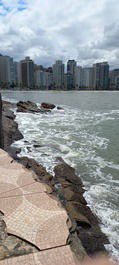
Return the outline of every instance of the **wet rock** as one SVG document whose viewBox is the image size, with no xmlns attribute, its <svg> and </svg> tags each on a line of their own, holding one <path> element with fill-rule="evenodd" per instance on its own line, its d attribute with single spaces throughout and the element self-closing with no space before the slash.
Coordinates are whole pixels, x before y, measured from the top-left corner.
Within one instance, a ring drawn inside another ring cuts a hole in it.
<svg viewBox="0 0 119 265">
<path fill-rule="evenodd" d="M 38 164 L 39 163 L 34 160 L 35 159 L 26 158 L 28 157 L 23 157 L 21 158 L 17 158 L 17 161 L 21 163 L 27 168 L 33 170 L 37 176 L 37 180 L 39 181 L 39 180 L 43 182 L 49 183 L 52 179 L 53 178 L 52 175 L 49 174 L 43 166 Z"/>
<path fill-rule="evenodd" d="M 11 145 L 13 142 L 19 140 L 23 138 L 23 136 L 20 132 L 18 128 L 18 124 L 14 121 L 15 116 L 12 111 L 9 110 L 9 115 L 7 110 L 7 115 L 6 117 L 6 112 L 3 111 L 2 114 L 2 123 L 3 127 L 4 143 L 4 148 Z"/>
<path fill-rule="evenodd" d="M 21 148 L 14 147 L 10 146 L 8 146 L 4 148 L 5 151 L 9 153 L 9 154 L 12 158 L 17 159 L 17 153 L 18 155 L 21 151 Z"/>
<path fill-rule="evenodd" d="M 90 256 L 93 254 L 99 253 L 101 251 L 106 252 L 104 245 L 104 244 L 108 244 L 109 242 L 107 238 L 102 232 L 99 225 L 100 221 L 92 212 L 88 206 L 86 201 L 83 195 L 85 190 L 84 189 L 83 184 L 81 180 L 77 175 L 76 177 L 75 170 L 71 167 L 69 166 L 60 158 L 57 159 L 60 161 L 60 165 L 58 165 L 54 168 L 55 176 L 52 180 L 51 182 L 53 187 L 60 200 L 67 211 L 67 212 L 69 216 L 72 221 L 73 227 L 73 231 L 71 228 L 70 235 L 71 236 L 73 236 L 75 232 L 80 241 L 81 240 L 83 246 L 86 251 Z M 76 241 L 74 241 L 73 244 L 74 249 L 75 249 L 77 245 Z"/>
<path fill-rule="evenodd" d="M 34 103 L 30 101 L 25 102 L 21 101 L 20 100 L 17 104 L 17 112 L 30 113 L 34 114 L 35 113 L 39 113 L 43 114 L 44 113 L 46 114 L 50 112 L 50 110 L 46 109 L 42 109 L 38 108 L 37 104 Z"/>
<path fill-rule="evenodd" d="M 12 103 L 4 100 L 2 100 L 3 106 L 3 108 L 12 108 L 16 107 L 16 103 Z"/>
<path fill-rule="evenodd" d="M 13 120 L 14 120 L 16 116 L 15 116 L 13 112 L 9 110 L 7 110 L 3 112 L 3 115 L 7 118 Z"/>
<path fill-rule="evenodd" d="M 65 163 L 63 163 L 59 165 L 54 168 L 55 176 L 55 177 L 59 179 L 59 178 L 63 178 L 67 181 L 71 183 L 74 183 L 76 186 L 76 184 L 81 185 L 83 185 L 81 180 L 77 175 L 76 177 L 75 170 L 75 169 Z"/>
<path fill-rule="evenodd" d="M 64 110 L 62 107 L 58 106 L 57 105 L 57 110 Z"/>
<path fill-rule="evenodd" d="M 42 104 L 41 102 L 41 108 L 48 109 L 54 109 L 56 106 L 53 104 L 43 102 Z"/>
<path fill-rule="evenodd" d="M 19 130 L 18 129 L 18 125 L 15 121 L 15 117 L 14 112 L 9 109 L 11 107 L 11 103 L 9 103 L 5 101 L 4 102 L 3 106 L 2 107 L 2 102 L 0 97 L 0 147 L 5 148 L 8 146 L 10 146 L 14 141 L 22 139 L 23 137 Z"/>
<path fill-rule="evenodd" d="M 43 145 L 35 144 L 32 146 L 35 148 L 41 148 L 42 146 Z"/>
<path fill-rule="evenodd" d="M 20 100 L 17 104 L 17 112 L 32 113 L 37 113 L 41 112 L 39 108 L 38 108 L 36 104 L 30 101 L 25 102 L 21 101 Z"/>
</svg>

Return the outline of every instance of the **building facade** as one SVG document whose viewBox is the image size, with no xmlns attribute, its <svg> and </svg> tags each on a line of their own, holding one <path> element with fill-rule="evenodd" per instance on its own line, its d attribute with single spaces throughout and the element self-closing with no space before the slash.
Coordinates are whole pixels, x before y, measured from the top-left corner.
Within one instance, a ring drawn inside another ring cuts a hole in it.
<svg viewBox="0 0 119 265">
<path fill-rule="evenodd" d="M 71 90 L 73 86 L 73 78 L 71 73 L 69 72 L 67 73 L 65 73 L 64 76 L 64 88 L 67 90 Z"/>
<path fill-rule="evenodd" d="M 80 89 L 82 86 L 82 67 L 80 66 L 76 66 L 75 73 L 75 89 Z"/>
<path fill-rule="evenodd" d="M 75 60 L 68 60 L 67 65 L 67 73 L 71 73 L 72 75 L 73 83 L 73 87 L 71 88 L 75 88 L 75 82 L 76 68 L 77 64 Z"/>
<path fill-rule="evenodd" d="M 53 66 L 53 84 L 54 88 L 59 89 L 63 89 L 64 87 L 64 65 L 61 60 L 58 60 Z"/>
<path fill-rule="evenodd" d="M 13 58 L 12 58 L 8 56 L 4 56 L 0 55 L 0 81 L 1 85 L 7 87 L 11 86 L 15 84 L 15 70 L 14 65 Z"/>
<path fill-rule="evenodd" d="M 94 89 L 102 89 L 104 90 L 109 88 L 109 64 L 107 62 L 103 62 L 101 63 L 97 63 L 93 65 L 93 74 L 94 78 L 93 85 Z"/>
<path fill-rule="evenodd" d="M 34 87 L 34 62 L 29 58 L 31 57 L 26 57 L 25 59 L 20 62 L 21 70 L 21 80 L 22 86 L 27 87 Z"/>
</svg>

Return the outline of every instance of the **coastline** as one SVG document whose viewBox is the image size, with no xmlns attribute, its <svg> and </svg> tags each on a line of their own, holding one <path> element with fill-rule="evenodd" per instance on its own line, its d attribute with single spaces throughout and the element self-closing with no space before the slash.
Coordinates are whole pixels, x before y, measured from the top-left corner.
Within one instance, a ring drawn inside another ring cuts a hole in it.
<svg viewBox="0 0 119 265">
<path fill-rule="evenodd" d="M 55 93 L 60 92 L 96 92 L 94 93 L 103 92 L 119 92 L 119 89 L 111 90 L 112 89 L 106 90 L 100 90 L 102 89 L 96 90 L 91 89 L 93 90 L 88 89 L 90 90 L 83 89 L 85 90 L 82 89 L 80 90 L 81 89 L 75 90 L 77 89 L 67 90 L 62 89 L 60 90 L 47 90 L 43 89 L 45 90 L 41 89 L 42 90 L 38 89 L 27 89 L 29 90 L 25 89 L 18 89 L 20 90 L 16 89 L 0 89 L 0 93 L 9 92 L 57 92 Z"/>
<path fill-rule="evenodd" d="M 87 204 L 83 196 L 84 191 L 84 187 L 82 181 L 75 174 L 75 170 L 69 166 L 59 157 L 59 165 L 55 167 L 54 171 L 55 173 L 55 177 L 46 178 L 49 174 L 47 172 L 43 175 L 41 171 L 42 166 L 38 164 L 35 160 L 26 158 L 18 158 L 16 153 L 19 150 L 13 150 L 7 146 L 7 151 L 12 155 L 14 159 L 21 163 L 26 167 L 34 171 L 37 176 L 37 181 L 41 181 L 48 184 L 52 190 L 52 195 L 57 197 L 65 208 L 69 216 L 72 221 L 72 226 L 70 227 L 70 231 L 69 242 L 72 248 L 76 255 L 80 255 L 80 250 L 78 247 L 78 240 L 82 240 L 81 241 L 88 255 L 92 256 L 94 254 L 105 251 L 104 243 L 105 244 L 109 243 L 107 238 L 101 231 L 99 225 L 99 221 L 97 217 L 92 213 Z M 9 109 L 10 105 L 9 106 L 7 110 Z M 78 190 L 77 188 L 78 185 Z"/>
</svg>

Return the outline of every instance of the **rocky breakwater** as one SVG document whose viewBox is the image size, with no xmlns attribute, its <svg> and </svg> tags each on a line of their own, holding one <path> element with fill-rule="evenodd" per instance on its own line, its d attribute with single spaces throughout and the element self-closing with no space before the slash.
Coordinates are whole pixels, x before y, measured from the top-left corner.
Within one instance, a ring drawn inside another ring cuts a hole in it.
<svg viewBox="0 0 119 265">
<path fill-rule="evenodd" d="M 81 179 L 75 174 L 75 170 L 64 162 L 61 158 L 57 158 L 59 163 L 54 169 L 54 176 L 50 175 L 46 170 L 33 159 L 28 159 L 30 158 L 24 157 L 20 158 L 16 156 L 16 160 L 20 163 L 22 163 L 26 168 L 35 172 L 35 176 L 36 181 L 44 183 L 49 185 L 50 189 L 50 193 L 58 198 L 67 212 L 69 217 L 68 223 L 69 231 L 69 235 L 67 239 L 67 243 L 81 260 L 87 253 L 90 257 L 91 256 L 96 253 L 102 252 L 106 252 L 104 245 L 109 243 L 108 239 L 102 232 L 99 226 L 100 222 L 96 216 L 92 212 L 88 206 L 86 201 L 84 195 L 85 190 Z M 21 102 L 17 103 L 17 111 L 20 112 L 37 113 L 46 112 L 46 114 L 51 111 L 50 107 L 45 107 L 45 103 L 41 104 L 41 109 L 36 104 L 29 102 Z M 4 109 L 3 107 L 4 112 L 10 108 L 6 107 L 7 103 L 4 103 Z M 11 142 L 15 139 L 11 137 Z M 14 117 L 12 120 L 14 121 Z"/>
<path fill-rule="evenodd" d="M 90 256 L 101 253 L 106 253 L 105 247 L 104 245 L 109 243 L 108 239 L 100 229 L 100 220 L 93 214 L 91 210 L 88 206 L 84 196 L 85 189 L 83 185 L 82 181 L 75 173 L 75 169 L 71 167 L 67 164 L 60 158 L 58 158 L 59 162 L 59 165 L 55 166 L 54 171 L 54 176 L 50 175 L 45 169 L 34 160 L 26 157 L 18 158 L 17 157 L 17 161 L 23 164 L 27 168 L 35 172 L 36 176 L 36 180 L 45 183 L 49 185 L 51 189 L 51 194 L 55 196 L 59 199 L 63 206 L 66 210 L 71 221 L 69 228 L 69 236 L 67 240 L 75 254 L 80 257 L 86 255 L 86 252 Z M 82 242 L 82 247 L 80 246 Z"/>
</svg>

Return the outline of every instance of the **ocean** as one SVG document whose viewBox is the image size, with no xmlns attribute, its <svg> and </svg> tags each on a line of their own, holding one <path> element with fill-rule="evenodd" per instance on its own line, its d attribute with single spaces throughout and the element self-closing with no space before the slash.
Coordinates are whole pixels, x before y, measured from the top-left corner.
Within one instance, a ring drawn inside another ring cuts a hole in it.
<svg viewBox="0 0 119 265">
<path fill-rule="evenodd" d="M 25 155 L 34 158 L 40 163 L 47 168 L 49 172 L 53 173 L 53 168 L 57 163 L 57 157 L 62 157 L 67 163 L 75 168 L 77 175 L 81 177 L 86 188 L 85 197 L 91 209 L 101 220 L 101 227 L 103 231 L 108 237 L 111 243 L 106 247 L 112 256 L 117 260 L 119 260 L 119 92 L 103 92 L 97 91 L 93 92 L 83 91 L 60 92 L 54 91 L 25 91 L 2 92 L 3 99 L 14 102 L 30 100 L 40 105 L 41 102 L 46 102 L 53 103 L 63 108 L 63 110 L 54 109 L 50 114 L 40 114 L 16 113 L 16 120 L 18 123 L 20 131 L 24 134 L 24 139 L 14 143 L 14 146 L 21 147 L 21 156 Z M 35 143 L 39 144 L 39 148 L 32 147 Z"/>
</svg>

